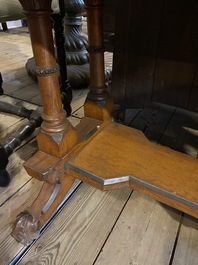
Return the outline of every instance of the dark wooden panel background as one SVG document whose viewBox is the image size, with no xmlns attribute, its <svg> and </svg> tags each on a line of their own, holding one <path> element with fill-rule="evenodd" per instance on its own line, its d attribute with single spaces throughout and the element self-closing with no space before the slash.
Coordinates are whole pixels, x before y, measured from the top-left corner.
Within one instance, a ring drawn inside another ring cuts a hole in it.
<svg viewBox="0 0 198 265">
<path fill-rule="evenodd" d="M 198 72 L 197 68 L 198 52 L 198 0 L 119 0 L 115 1 L 111 0 L 104 0 L 108 7 L 104 12 L 105 19 L 104 24 L 104 29 L 115 31 L 114 44 L 114 55 L 113 70 L 112 93 L 115 102 L 127 108 L 142 108 L 152 101 L 155 101 L 187 109 L 198 112 Z M 109 12 L 111 4 L 113 7 L 112 12 Z"/>
</svg>

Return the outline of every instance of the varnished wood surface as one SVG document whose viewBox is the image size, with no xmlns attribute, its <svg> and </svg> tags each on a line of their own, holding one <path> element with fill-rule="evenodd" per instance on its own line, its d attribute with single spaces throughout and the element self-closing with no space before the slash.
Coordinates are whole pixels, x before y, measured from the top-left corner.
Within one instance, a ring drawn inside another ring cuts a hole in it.
<svg viewBox="0 0 198 265">
<path fill-rule="evenodd" d="M 173 265 L 197 265 L 198 255 L 196 250 L 198 244 L 197 229 L 197 220 L 138 193 L 127 189 L 122 189 L 114 191 L 103 192 L 87 185 L 83 184 L 67 205 L 41 237 L 31 248 L 23 258 L 19 264 L 61 264 L 81 264 L 85 265 L 92 264 L 134 264 L 143 265 L 148 264 Z M 0 189 L 0 264 L 7 265 L 18 252 L 22 249 L 22 245 L 16 243 L 10 235 L 12 222 L 17 214 L 27 207 L 36 197 L 41 185 L 39 181 L 31 179 L 23 168 L 23 162 L 35 153 L 37 146 L 33 137 L 14 153 L 10 158 L 8 169 L 11 174 L 12 181 L 9 187 Z M 29 45 L 29 37 L 25 29 L 21 30 L 11 30 L 6 33 L 0 32 L 1 45 L 0 56 L 7 60 L 8 65 L 3 65 L 2 75 L 3 73 L 7 96 L 3 96 L 4 100 L 24 104 L 30 104 L 31 108 L 40 106 L 37 86 L 26 74 L 24 67 L 25 59 L 32 55 Z M 157 106 L 146 110 L 143 114 L 135 109 L 132 120 L 128 123 L 145 128 L 148 137 L 157 142 L 164 142 L 163 135 L 167 140 L 171 138 L 171 144 L 173 149 L 175 141 L 187 153 L 193 151 L 193 156 L 197 155 L 197 143 L 196 138 L 191 139 L 191 135 L 197 135 L 196 118 L 190 111 L 186 117 L 191 117 L 194 123 L 186 124 L 185 127 L 189 133 L 187 138 L 183 132 L 177 129 L 177 124 L 183 118 L 174 118 L 176 113 L 180 114 L 182 110 Z M 13 116 L 0 113 L 1 140 L 24 121 Z M 85 89 L 74 92 L 73 114 L 70 119 L 75 126 L 83 115 L 82 107 L 86 93 Z M 22 89 L 17 98 L 12 97 L 9 93 L 12 89 L 17 91 L 17 84 Z M 12 56 L 8 57 L 11 45 L 15 46 L 16 53 L 12 50 L 16 62 L 12 64 Z M 23 86 L 22 77 L 29 82 Z M 35 93 L 31 99 L 31 86 Z M 19 50 L 23 51 L 24 57 L 20 57 Z M 163 126 L 163 119 L 168 122 Z M 170 127 L 172 119 L 174 127 Z M 189 146 L 184 142 L 188 139 Z M 25 102 L 23 97 L 27 98 Z"/>
<path fill-rule="evenodd" d="M 189 156 L 152 143 L 145 137 L 141 131 L 112 122 L 110 122 L 101 132 L 78 153 L 67 162 L 65 166 L 69 169 L 69 173 L 74 175 L 88 183 L 94 183 L 95 186 L 105 190 L 127 186 L 138 190 L 144 192 L 148 195 L 160 201 L 177 208 L 198 218 L 198 199 L 197 195 L 198 185 L 198 163 L 197 158 L 193 158 Z"/>
</svg>

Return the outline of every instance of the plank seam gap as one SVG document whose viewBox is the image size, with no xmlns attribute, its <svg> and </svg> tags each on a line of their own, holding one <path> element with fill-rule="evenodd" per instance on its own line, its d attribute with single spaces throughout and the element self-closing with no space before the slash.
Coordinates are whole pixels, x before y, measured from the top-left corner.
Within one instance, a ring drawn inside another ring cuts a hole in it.
<svg viewBox="0 0 198 265">
<path fill-rule="evenodd" d="M 26 181 L 24 185 L 23 185 L 17 190 L 9 197 L 2 203 L 1 202 L 0 207 L 1 207 L 8 201 L 16 194 L 28 184 L 32 179 L 31 177 L 27 182 Z"/>
<path fill-rule="evenodd" d="M 174 258 L 177 246 L 178 241 L 181 228 L 183 218 L 184 214 L 183 212 L 181 215 L 179 226 L 178 229 L 174 243 L 173 248 L 170 259 L 169 265 L 172 265 L 173 263 Z"/>
<path fill-rule="evenodd" d="M 26 145 L 27 144 L 35 140 L 36 140 L 37 134 L 38 136 L 39 131 L 38 131 L 40 127 L 38 129 L 37 127 L 37 131 L 36 129 L 34 133 L 33 131 L 33 134 L 29 136 L 26 140 L 27 141 L 23 141 L 20 146 L 19 146 L 15 149 L 14 150 L 15 153 L 17 151 Z M 32 155 L 38 151 L 39 150 L 35 150 L 35 151 Z M 34 134 L 36 135 L 33 135 Z"/>
<path fill-rule="evenodd" d="M 84 107 L 84 103 L 79 107 L 73 112 L 72 111 L 72 115 L 76 115 L 75 113 L 83 107 Z M 71 103 L 72 103 L 72 102 L 71 101 Z M 75 117 L 76 117 L 77 116 L 75 116 Z"/>
<path fill-rule="evenodd" d="M 169 125 L 175 113 L 177 108 L 175 108 L 171 116 L 164 129 L 158 140 L 157 144 L 160 144 L 160 142 L 162 138 L 163 137 L 165 132 Z"/>
<path fill-rule="evenodd" d="M 142 110 L 143 109 L 139 109 L 135 116 L 127 123 L 123 124 L 129 127 L 134 127 L 130 125 L 132 124 L 131 123 L 137 118 L 138 118 L 138 117 L 140 114 Z"/>
<path fill-rule="evenodd" d="M 31 103 L 32 104 L 40 107 L 41 106 L 42 108 L 42 104 L 32 102 L 32 98 L 28 99 L 22 99 L 18 97 L 10 95 L 11 94 L 4 93 L 4 95 L 8 96 L 15 99 L 20 100 L 24 102 Z M 25 88 L 24 86 L 23 88 Z"/>
<path fill-rule="evenodd" d="M 96 260 L 94 260 L 92 265 L 93 265 L 95 264 L 103 249 L 111 234 L 121 215 L 127 204 L 132 195 L 134 190 L 132 190 L 125 203 L 118 216 L 115 221 L 115 222 L 112 227 L 104 242 L 101 247 L 100 250 L 97 255 L 95 259 Z"/>
</svg>

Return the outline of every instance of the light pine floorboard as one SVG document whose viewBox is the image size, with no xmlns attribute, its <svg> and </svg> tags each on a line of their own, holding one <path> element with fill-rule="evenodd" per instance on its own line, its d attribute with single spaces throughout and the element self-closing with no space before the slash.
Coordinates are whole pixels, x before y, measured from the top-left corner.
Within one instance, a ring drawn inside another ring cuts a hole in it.
<svg viewBox="0 0 198 265">
<path fill-rule="evenodd" d="M 103 192 L 87 185 L 83 184 L 48 228 L 28 251 L 19 264 L 64 264 L 79 265 L 97 264 L 170 265 L 197 265 L 198 255 L 198 234 L 197 220 L 151 199 L 137 192 L 125 189 Z M 14 240 L 10 235 L 12 224 L 18 214 L 33 202 L 39 191 L 42 183 L 28 176 L 23 167 L 23 163 L 36 152 L 37 148 L 35 137 L 39 130 L 36 130 L 34 134 L 25 141 L 14 153 L 9 159 L 8 170 L 11 176 L 11 184 L 6 188 L 0 188 L 0 264 L 7 265 L 23 247 Z M 32 53 L 28 32 L 26 28 L 10 30 L 6 32 L 0 31 L 0 67 L 4 81 L 5 96 L 1 96 L 1 100 L 35 109 L 42 106 L 37 83 L 28 76 L 24 67 L 27 59 L 31 57 Z M 167 144 L 171 138 L 170 148 L 179 149 L 194 156 L 197 156 L 197 137 L 198 133 L 197 122 L 197 115 L 170 107 L 156 104 L 145 109 L 128 111 L 127 124 L 142 130 L 149 139 L 159 144 Z M 25 123 L 26 119 L 0 113 L 0 136 L 1 142 Z M 72 115 L 68 118 L 75 127 L 84 115 L 83 106 L 88 90 L 84 89 L 73 90 Z M 106 67 L 111 67 L 112 59 L 112 54 L 106 53 Z M 161 122 L 167 120 L 166 126 Z M 184 126 L 183 130 L 178 129 Z"/>
<path fill-rule="evenodd" d="M 174 257 L 172 265 L 184 265 L 188 264 L 193 265 L 197 265 L 198 257 L 197 258 L 198 248 L 198 224 L 197 220 L 193 218 L 186 215 L 183 218 L 177 243 Z"/>
<path fill-rule="evenodd" d="M 128 202 L 111 234 L 103 248 L 95 264 L 98 265 L 103 265 L 112 264 L 117 265 L 124 264 L 141 265 L 145 264 L 150 265 L 158 264 L 162 265 L 169 264 L 181 216 L 180 213 L 153 200 L 136 192 L 134 192 Z"/>
</svg>

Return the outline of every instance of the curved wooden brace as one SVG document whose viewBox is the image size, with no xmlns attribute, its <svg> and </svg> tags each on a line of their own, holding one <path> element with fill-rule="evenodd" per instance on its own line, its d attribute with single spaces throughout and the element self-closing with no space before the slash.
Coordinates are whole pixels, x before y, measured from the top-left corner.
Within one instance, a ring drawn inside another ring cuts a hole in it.
<svg viewBox="0 0 198 265">
<path fill-rule="evenodd" d="M 100 121 L 89 118 L 84 118 L 76 128 L 78 134 L 79 144 L 77 145 L 61 159 L 55 157 L 39 151 L 24 164 L 25 168 L 29 175 L 41 181 L 45 181 L 40 192 L 34 203 L 23 212 L 18 215 L 13 225 L 12 236 L 19 242 L 25 245 L 29 245 L 32 241 L 38 237 L 40 229 L 41 229 L 57 210 L 58 207 L 62 202 L 68 193 L 76 178 L 69 174 L 65 164 L 73 155 L 83 148 L 102 130 L 106 123 L 102 123 L 100 127 L 101 121 Z"/>
<path fill-rule="evenodd" d="M 29 245 L 34 239 L 38 238 L 41 229 L 47 221 L 51 217 L 65 197 L 69 191 L 73 184 L 75 179 L 71 177 L 63 175 L 60 180 L 60 183 L 52 184 L 45 182 L 38 196 L 32 205 L 23 212 L 18 215 L 14 224 L 13 225 L 13 229 L 11 234 L 15 239 L 16 241 L 25 245 Z"/>
</svg>

